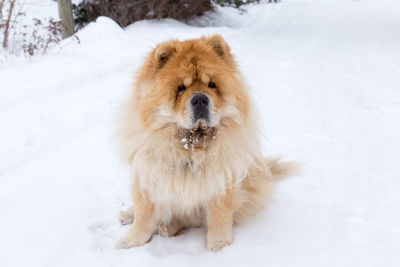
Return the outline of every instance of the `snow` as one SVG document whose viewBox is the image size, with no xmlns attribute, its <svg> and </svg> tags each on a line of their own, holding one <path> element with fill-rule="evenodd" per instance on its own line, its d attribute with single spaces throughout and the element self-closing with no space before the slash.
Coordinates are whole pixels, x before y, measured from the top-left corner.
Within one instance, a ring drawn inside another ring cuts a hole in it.
<svg viewBox="0 0 400 267">
<path fill-rule="evenodd" d="M 242 16 L 232 8 L 219 8 L 217 12 L 191 22 L 202 27 L 191 26 L 171 20 L 138 22 L 123 30 L 108 18 L 100 18 L 79 33 L 80 44 L 70 38 L 45 56 L 11 60 L 0 65 L 0 266 L 152 266 L 156 265 L 177 266 L 399 266 L 400 260 L 400 50 L 400 2 L 393 0 L 324 0 L 287 0 L 276 4 L 250 5 Z M 138 68 L 146 53 L 159 42 L 172 38 L 184 39 L 221 33 L 229 43 L 252 90 L 252 95 L 258 107 L 263 128 L 265 154 L 281 154 L 286 158 L 303 162 L 303 174 L 280 182 L 274 195 L 266 209 L 248 223 L 234 228 L 234 244 L 217 254 L 205 251 L 205 229 L 194 229 L 174 238 L 153 237 L 151 242 L 142 247 L 120 251 L 113 247 L 128 229 L 117 221 L 118 211 L 130 207 L 129 170 L 119 163 L 112 134 L 115 114 L 121 101 L 131 89 L 134 70 Z M 54 15 L 44 3 L 45 16 Z M 40 5 L 32 9 L 38 12 Z"/>
</svg>

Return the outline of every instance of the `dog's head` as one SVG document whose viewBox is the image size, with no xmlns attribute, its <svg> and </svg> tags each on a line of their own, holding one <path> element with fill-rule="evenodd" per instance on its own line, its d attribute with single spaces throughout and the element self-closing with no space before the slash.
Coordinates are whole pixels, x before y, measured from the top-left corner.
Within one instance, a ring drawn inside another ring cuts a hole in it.
<svg viewBox="0 0 400 267">
<path fill-rule="evenodd" d="M 206 137 L 215 136 L 221 127 L 227 128 L 241 125 L 247 118 L 249 111 L 248 95 L 232 54 L 229 47 L 222 37 L 218 35 L 214 35 L 208 38 L 203 38 L 185 41 L 170 41 L 162 43 L 153 50 L 139 73 L 136 85 L 136 99 L 141 121 L 146 128 L 158 130 L 168 127 L 176 127 L 178 136 L 182 138 L 183 143 L 188 142 L 192 145 L 196 138 L 200 140 Z"/>
</svg>

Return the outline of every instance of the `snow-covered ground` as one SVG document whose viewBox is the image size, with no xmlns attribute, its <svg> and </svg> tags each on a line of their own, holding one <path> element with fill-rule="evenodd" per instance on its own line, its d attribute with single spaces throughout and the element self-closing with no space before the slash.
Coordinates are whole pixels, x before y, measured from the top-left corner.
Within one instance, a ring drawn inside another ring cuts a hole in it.
<svg viewBox="0 0 400 267">
<path fill-rule="evenodd" d="M 30 60 L 13 60 L 0 65 L 0 266 L 308 266 L 400 266 L 400 2 L 396 0 L 285 0 L 278 4 L 262 4 L 249 7 L 247 14 L 239 15 L 234 9 L 226 8 L 193 23 L 209 27 L 190 26 L 171 20 L 138 22 L 123 30 L 108 18 L 101 18 L 78 33 L 81 44 L 69 39 L 62 43 L 63 49 L 55 49 L 48 55 Z M 159 42 L 172 38 L 185 39 L 213 33 L 221 33 L 230 44 L 250 85 L 262 119 L 265 154 L 278 154 L 301 161 L 304 166 L 302 175 L 282 181 L 265 211 L 247 224 L 234 228 L 234 244 L 217 254 L 205 251 L 205 230 L 195 229 L 175 238 L 154 237 L 151 242 L 142 247 L 121 251 L 114 248 L 115 243 L 127 230 L 127 226 L 119 226 L 117 213 L 130 205 L 128 169 L 119 163 L 112 134 L 114 116 L 121 100 L 131 88 L 134 72 L 147 52 Z"/>
</svg>

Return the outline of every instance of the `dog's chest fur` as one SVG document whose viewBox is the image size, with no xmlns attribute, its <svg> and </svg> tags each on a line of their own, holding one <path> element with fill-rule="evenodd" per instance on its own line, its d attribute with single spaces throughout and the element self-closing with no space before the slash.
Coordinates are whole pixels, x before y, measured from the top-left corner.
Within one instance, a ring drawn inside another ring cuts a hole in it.
<svg viewBox="0 0 400 267">
<path fill-rule="evenodd" d="M 142 156 L 138 155 L 137 159 L 142 162 L 133 162 L 134 168 L 138 174 L 139 183 L 142 189 L 147 191 L 151 199 L 156 205 L 169 206 L 181 211 L 185 212 L 199 206 L 204 206 L 212 196 L 224 194 L 227 184 L 231 182 L 226 180 L 223 168 L 221 168 L 222 164 L 218 164 L 218 153 L 214 153 L 209 151 L 185 151 L 177 150 L 171 152 L 163 157 L 154 153 L 144 152 Z M 138 169 L 138 165 L 143 166 Z"/>
</svg>

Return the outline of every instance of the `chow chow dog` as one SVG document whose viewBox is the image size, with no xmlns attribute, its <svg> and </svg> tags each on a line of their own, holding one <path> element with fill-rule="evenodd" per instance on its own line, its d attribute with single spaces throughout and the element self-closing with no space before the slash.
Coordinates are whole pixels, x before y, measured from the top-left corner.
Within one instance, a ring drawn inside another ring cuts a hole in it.
<svg viewBox="0 0 400 267">
<path fill-rule="evenodd" d="M 212 251 L 217 251 L 232 243 L 232 229 L 233 225 L 244 221 L 260 210 L 271 191 L 276 180 L 292 173 L 296 167 L 293 162 L 283 162 L 274 158 L 266 158 L 262 155 L 254 108 L 251 103 L 248 90 L 228 45 L 219 34 L 192 40 L 180 41 L 174 40 L 161 43 L 151 52 L 138 72 L 133 92 L 128 98 L 121 113 L 119 135 L 122 158 L 130 165 L 133 182 L 132 189 L 134 208 L 121 214 L 121 223 L 132 223 L 126 236 L 117 243 L 117 248 L 129 248 L 144 245 L 157 232 L 163 236 L 175 236 L 182 228 L 193 227 L 207 227 L 207 248 Z"/>
</svg>

